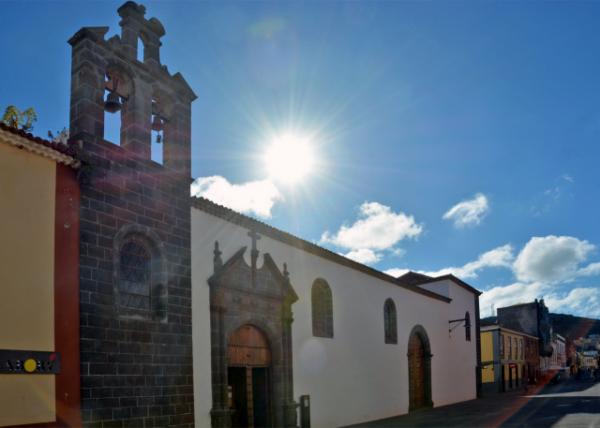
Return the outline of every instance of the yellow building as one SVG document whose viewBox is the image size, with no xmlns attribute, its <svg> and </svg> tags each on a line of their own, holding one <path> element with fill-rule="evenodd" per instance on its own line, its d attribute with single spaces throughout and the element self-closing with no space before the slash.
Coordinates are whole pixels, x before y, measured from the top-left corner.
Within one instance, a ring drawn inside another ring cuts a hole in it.
<svg viewBox="0 0 600 428">
<path fill-rule="evenodd" d="M 76 178 L 76 169 L 79 163 L 72 155 L 68 146 L 40 139 L 0 123 L 0 244 L 0 285 L 2 293 L 0 300 L 0 406 L 0 426 L 28 424 L 46 424 L 50 426 L 80 426 L 79 409 L 80 386 L 79 379 L 79 291 L 78 268 L 79 246 L 79 189 Z"/>
<path fill-rule="evenodd" d="M 496 325 L 481 327 L 481 350 L 482 372 L 482 389 L 484 393 L 509 391 L 521 387 L 526 383 L 527 375 L 527 370 L 525 345 L 526 341 L 537 343 L 537 338 L 523 333 Z"/>
</svg>

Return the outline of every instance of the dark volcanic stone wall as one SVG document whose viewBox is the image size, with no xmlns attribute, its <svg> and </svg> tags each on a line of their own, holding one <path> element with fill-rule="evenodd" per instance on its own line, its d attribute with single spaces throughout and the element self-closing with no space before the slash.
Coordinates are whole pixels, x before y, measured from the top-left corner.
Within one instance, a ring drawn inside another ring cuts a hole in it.
<svg viewBox="0 0 600 428">
<path fill-rule="evenodd" d="M 137 159 L 123 148 L 104 141 L 84 141 L 81 157 L 84 162 L 81 179 L 81 239 L 80 272 L 82 417 L 85 424 L 92 426 L 193 426 L 193 388 L 192 355 L 189 178 L 146 159 Z M 166 284 L 160 297 L 165 304 L 157 318 L 150 310 L 147 317 L 124 314 L 120 308 L 116 283 L 118 234 L 129 229 L 152 236 L 162 253 L 162 268 Z"/>
</svg>

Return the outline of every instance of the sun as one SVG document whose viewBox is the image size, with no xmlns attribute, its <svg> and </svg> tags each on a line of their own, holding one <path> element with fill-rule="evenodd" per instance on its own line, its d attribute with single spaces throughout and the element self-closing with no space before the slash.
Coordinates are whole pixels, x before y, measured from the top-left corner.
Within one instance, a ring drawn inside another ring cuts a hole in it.
<svg viewBox="0 0 600 428">
<path fill-rule="evenodd" d="M 265 153 L 263 159 L 270 178 L 289 184 L 295 184 L 304 180 L 312 171 L 314 167 L 315 161 L 312 144 L 310 139 L 294 133 L 285 133 L 274 138 Z"/>
</svg>

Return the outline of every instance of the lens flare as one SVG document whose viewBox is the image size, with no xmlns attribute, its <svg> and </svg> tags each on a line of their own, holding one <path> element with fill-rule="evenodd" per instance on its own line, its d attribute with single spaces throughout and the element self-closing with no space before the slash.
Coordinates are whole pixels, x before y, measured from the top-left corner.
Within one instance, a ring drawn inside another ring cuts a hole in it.
<svg viewBox="0 0 600 428">
<path fill-rule="evenodd" d="M 315 163 L 315 159 L 312 146 L 310 139 L 291 133 L 286 133 L 273 139 L 271 144 L 265 152 L 263 160 L 267 169 L 270 178 L 289 184 L 295 184 L 300 182 L 308 176 L 312 171 Z"/>
</svg>

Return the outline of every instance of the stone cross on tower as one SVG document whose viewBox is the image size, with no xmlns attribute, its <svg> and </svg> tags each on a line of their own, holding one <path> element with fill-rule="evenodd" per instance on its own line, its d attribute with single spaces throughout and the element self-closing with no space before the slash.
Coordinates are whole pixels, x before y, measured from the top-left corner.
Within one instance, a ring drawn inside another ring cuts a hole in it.
<svg viewBox="0 0 600 428">
<path fill-rule="evenodd" d="M 252 284 L 254 288 L 256 285 L 256 275 L 257 261 L 259 253 L 257 246 L 257 241 L 261 239 L 260 235 L 256 231 L 250 230 L 248 234 L 252 241 L 251 257 L 252 277 Z"/>
</svg>

